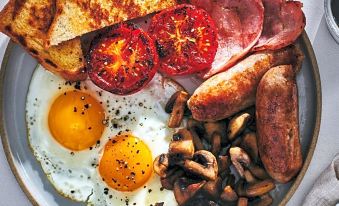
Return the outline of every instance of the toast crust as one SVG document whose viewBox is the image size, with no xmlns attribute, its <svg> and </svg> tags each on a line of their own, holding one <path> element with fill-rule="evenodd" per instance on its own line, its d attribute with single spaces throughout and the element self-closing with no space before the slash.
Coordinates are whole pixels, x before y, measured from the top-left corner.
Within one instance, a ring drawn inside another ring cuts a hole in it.
<svg viewBox="0 0 339 206">
<path fill-rule="evenodd" d="M 19 44 L 45 68 L 52 72 L 60 75 L 68 80 L 81 80 L 87 77 L 84 71 L 85 60 L 84 60 L 81 48 L 80 38 L 77 38 L 46 49 L 44 47 L 44 43 L 46 39 L 46 32 L 50 26 L 55 12 L 55 1 L 47 0 L 26 0 L 22 1 L 16 0 L 10 0 L 8 3 L 0 13 L 0 30 L 11 38 L 15 42 Z"/>
<path fill-rule="evenodd" d="M 125 0 L 121 1 L 103 0 L 56 0 L 56 13 L 48 33 L 48 38 L 45 43 L 46 48 L 52 45 L 57 45 L 62 42 L 82 35 L 89 32 L 124 21 L 150 14 L 178 4 L 177 0 Z"/>
</svg>

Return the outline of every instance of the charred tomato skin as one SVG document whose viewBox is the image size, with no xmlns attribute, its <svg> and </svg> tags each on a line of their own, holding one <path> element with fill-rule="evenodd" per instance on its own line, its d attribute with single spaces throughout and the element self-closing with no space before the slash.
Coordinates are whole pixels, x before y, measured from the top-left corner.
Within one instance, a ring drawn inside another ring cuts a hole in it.
<svg viewBox="0 0 339 206">
<path fill-rule="evenodd" d="M 87 67 L 88 75 L 94 84 L 95 84 L 102 89 L 118 95 L 129 95 L 138 92 L 152 80 L 157 70 L 158 60 L 158 55 L 153 40 L 143 31 L 137 28 L 132 24 L 123 23 L 115 26 L 102 34 L 97 35 L 92 42 L 87 58 Z"/>
<path fill-rule="evenodd" d="M 199 72 L 210 68 L 216 54 L 218 46 L 217 37 L 217 29 L 213 19 L 205 10 L 196 8 L 195 6 L 187 4 L 183 4 L 164 10 L 154 16 L 149 27 L 148 31 L 152 39 L 154 40 L 159 57 L 159 69 L 161 72 L 171 76 L 174 75 L 185 75 Z"/>
</svg>

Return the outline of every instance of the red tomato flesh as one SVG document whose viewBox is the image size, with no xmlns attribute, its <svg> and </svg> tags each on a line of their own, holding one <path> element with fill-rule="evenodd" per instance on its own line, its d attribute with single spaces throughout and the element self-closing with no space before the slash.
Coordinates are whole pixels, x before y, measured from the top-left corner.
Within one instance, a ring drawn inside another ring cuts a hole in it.
<svg viewBox="0 0 339 206">
<path fill-rule="evenodd" d="M 184 4 L 165 10 L 155 15 L 152 19 L 150 26 L 148 30 L 151 37 L 154 39 L 159 57 L 160 72 L 170 75 L 185 75 L 195 73 L 210 68 L 215 56 L 218 47 L 217 38 L 217 30 L 214 21 L 205 10 L 199 9 L 191 5 Z"/>
<path fill-rule="evenodd" d="M 96 37 L 92 42 L 88 58 L 88 73 L 90 78 L 96 85 L 105 90 L 115 94 L 124 95 L 135 93 L 145 86 L 154 76 L 157 70 L 158 58 L 154 43 L 150 37 L 143 31 L 132 26 L 134 25 L 120 24 L 104 34 Z"/>
</svg>

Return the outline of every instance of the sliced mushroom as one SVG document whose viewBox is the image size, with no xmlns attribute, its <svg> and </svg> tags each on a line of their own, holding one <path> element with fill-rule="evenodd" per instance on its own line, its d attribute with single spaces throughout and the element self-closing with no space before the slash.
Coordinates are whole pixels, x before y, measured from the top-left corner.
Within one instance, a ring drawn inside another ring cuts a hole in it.
<svg viewBox="0 0 339 206">
<path fill-rule="evenodd" d="M 242 143 L 241 141 L 240 147 L 244 149 L 250 156 L 252 160 L 252 161 L 257 162 L 258 158 L 258 150 L 256 134 L 253 132 L 252 132 L 245 134 L 242 138 Z"/>
<path fill-rule="evenodd" d="M 183 205 L 188 202 L 191 198 L 193 198 L 196 193 L 201 189 L 206 182 L 204 180 L 199 182 L 193 181 L 193 180 L 183 177 L 178 179 L 177 179 L 174 184 L 174 188 L 173 190 L 175 198 L 179 206 Z"/>
<path fill-rule="evenodd" d="M 205 149 L 204 148 L 203 144 L 199 136 L 194 128 L 192 128 L 188 130 L 192 133 L 191 134 L 193 139 L 193 143 L 195 148 L 195 151 L 201 150 Z"/>
<path fill-rule="evenodd" d="M 215 199 L 217 199 L 219 197 L 221 190 L 222 179 L 219 176 L 216 180 L 212 181 L 207 181 L 205 185 L 203 186 L 202 191 L 209 196 Z"/>
<path fill-rule="evenodd" d="M 242 141 L 242 137 L 237 137 L 239 138 L 235 138 L 231 144 L 232 147 L 239 147 Z"/>
<path fill-rule="evenodd" d="M 238 199 L 237 206 L 247 206 L 248 204 L 248 198 L 244 197 L 241 197 Z"/>
<path fill-rule="evenodd" d="M 187 128 L 190 129 L 194 129 L 197 133 L 200 137 L 201 136 L 205 133 L 205 129 L 203 124 L 204 123 L 191 118 L 188 118 L 187 123 Z"/>
<path fill-rule="evenodd" d="M 193 137 L 192 136 L 189 130 L 185 129 L 181 129 L 176 133 L 174 134 L 172 140 L 169 145 L 169 154 L 180 154 L 184 157 L 182 158 L 192 158 L 195 150 L 194 149 Z"/>
<path fill-rule="evenodd" d="M 218 172 L 218 167 L 217 162 L 215 157 L 211 152 L 204 150 L 200 150 L 194 153 L 193 160 L 186 159 L 183 164 L 183 168 L 188 171 L 194 174 L 198 175 L 202 178 L 208 180 L 216 180 Z"/>
<path fill-rule="evenodd" d="M 236 201 L 238 199 L 238 195 L 237 194 L 231 186 L 227 185 L 223 190 L 220 196 L 220 199 L 224 201 L 231 202 Z"/>
<path fill-rule="evenodd" d="M 172 93 L 174 94 L 170 97 L 165 106 L 165 112 L 169 114 L 173 111 L 173 107 L 177 98 L 181 91 L 176 91 L 178 92 Z"/>
<path fill-rule="evenodd" d="M 259 199 L 254 201 L 253 204 L 253 206 L 268 206 L 272 204 L 273 203 L 273 199 L 272 198 L 269 194 L 265 194 L 265 195 L 259 197 Z"/>
<path fill-rule="evenodd" d="M 169 165 L 168 157 L 167 154 L 162 154 L 158 156 L 157 156 L 153 162 L 153 169 L 155 173 L 161 177 L 166 177 L 166 171 Z"/>
<path fill-rule="evenodd" d="M 224 141 L 228 140 L 226 138 L 226 122 L 222 121 L 218 121 L 220 122 L 208 122 L 204 123 L 204 127 L 205 129 L 206 135 L 204 136 L 206 140 L 210 143 L 211 143 L 212 139 L 212 135 L 216 132 L 217 132 L 221 135 L 223 144 L 224 143 L 227 143 Z"/>
<path fill-rule="evenodd" d="M 235 176 L 233 174 L 229 174 L 225 179 L 226 180 L 224 185 L 226 186 L 227 185 L 231 186 L 233 189 L 235 185 Z"/>
<path fill-rule="evenodd" d="M 173 187 L 176 180 L 184 175 L 184 171 L 182 169 L 178 169 L 176 168 L 172 170 L 171 170 L 170 174 L 168 174 L 165 178 L 161 178 L 160 180 L 163 188 L 167 189 L 168 190 L 173 190 Z"/>
<path fill-rule="evenodd" d="M 250 158 L 244 150 L 238 147 L 232 147 L 231 149 L 230 147 L 230 152 L 231 160 L 237 171 L 242 178 L 244 175 L 244 170 L 243 166 L 248 167 L 250 166 L 251 162 Z"/>
<path fill-rule="evenodd" d="M 178 91 L 171 97 L 169 102 L 166 105 L 165 109 L 167 108 L 168 111 L 170 111 L 170 108 L 172 104 L 173 104 L 172 109 L 168 123 L 168 127 L 171 128 L 175 128 L 180 126 L 185 112 L 186 104 L 189 98 L 189 96 L 187 92 L 183 91 Z M 173 103 L 172 103 L 174 98 L 175 98 L 174 103 Z"/>
<path fill-rule="evenodd" d="M 259 166 L 254 164 L 252 164 L 252 166 L 251 164 L 249 168 L 248 168 L 253 175 L 257 178 L 261 179 L 262 180 L 269 179 L 270 177 L 266 171 L 266 170 Z"/>
<path fill-rule="evenodd" d="M 263 195 L 267 193 L 275 188 L 275 184 L 274 184 L 273 180 L 269 179 L 268 180 L 264 180 L 260 182 L 250 185 L 246 188 L 246 196 L 251 197 L 259 196 Z"/>
<path fill-rule="evenodd" d="M 248 183 L 252 184 L 258 182 L 258 181 L 252 174 L 249 170 L 245 170 L 244 173 L 244 177 Z"/>
<path fill-rule="evenodd" d="M 250 120 L 251 116 L 251 115 L 247 113 L 243 113 L 241 114 L 236 116 L 231 119 L 229 123 L 227 132 L 228 138 L 231 141 L 233 141 L 237 135 L 238 135 L 242 132 L 243 132 L 246 126 L 248 121 Z"/>
<path fill-rule="evenodd" d="M 218 169 L 219 175 L 222 174 L 229 174 L 230 172 L 230 160 L 229 156 L 220 156 L 222 155 L 218 156 L 217 160 L 218 164 Z"/>
<path fill-rule="evenodd" d="M 238 195 L 241 196 L 247 196 L 246 193 L 246 187 L 247 185 L 245 181 L 243 180 L 245 179 L 239 179 L 236 184 L 235 186 L 235 190 Z"/>
<path fill-rule="evenodd" d="M 160 180 L 162 187 L 163 188 L 169 190 L 173 190 L 174 185 L 174 181 L 173 183 L 169 178 L 161 178 Z"/>
<path fill-rule="evenodd" d="M 216 157 L 218 155 L 221 148 L 221 138 L 222 138 L 219 132 L 214 132 L 212 135 L 211 149 L 212 155 L 213 153 Z"/>
</svg>

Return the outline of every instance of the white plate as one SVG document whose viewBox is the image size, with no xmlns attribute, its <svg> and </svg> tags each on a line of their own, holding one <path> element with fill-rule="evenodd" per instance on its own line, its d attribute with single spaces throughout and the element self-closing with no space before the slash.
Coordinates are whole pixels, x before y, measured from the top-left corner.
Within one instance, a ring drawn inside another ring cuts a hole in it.
<svg viewBox="0 0 339 206">
<path fill-rule="evenodd" d="M 5 55 L 0 73 L 0 111 L 1 123 L 0 128 L 3 145 L 9 164 L 21 187 L 34 205 L 49 206 L 63 205 L 61 206 L 79 205 L 83 205 L 67 199 L 58 194 L 54 189 L 43 172 L 41 167 L 33 155 L 28 144 L 25 117 L 25 109 L 26 97 L 32 74 L 38 63 L 31 57 L 20 47 L 13 43 L 9 43 Z M 280 186 L 274 193 L 275 199 L 274 205 L 282 205 L 286 204 L 296 190 L 302 179 L 307 169 L 314 151 L 318 135 L 320 125 L 321 109 L 321 88 L 318 68 L 314 54 L 306 33 L 303 33 L 302 37 L 298 40 L 305 54 L 305 58 L 301 72 L 297 75 L 297 80 L 299 92 L 299 107 L 300 133 L 304 163 L 302 170 L 297 177 L 291 183 Z M 187 78 L 178 80 L 185 85 L 187 84 Z"/>
</svg>

